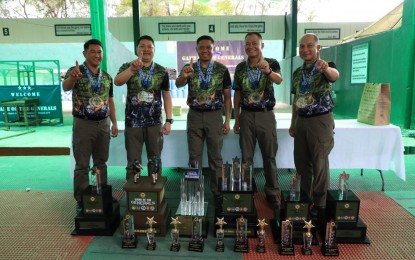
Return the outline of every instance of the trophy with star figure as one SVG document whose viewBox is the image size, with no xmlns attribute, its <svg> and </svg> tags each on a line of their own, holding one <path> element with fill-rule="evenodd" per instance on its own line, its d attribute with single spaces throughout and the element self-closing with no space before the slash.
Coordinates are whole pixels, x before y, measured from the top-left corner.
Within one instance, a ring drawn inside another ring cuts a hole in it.
<svg viewBox="0 0 415 260">
<path fill-rule="evenodd" d="M 155 238 L 156 231 L 153 227 L 153 224 L 155 224 L 158 222 L 154 221 L 154 217 L 149 218 L 148 216 L 147 218 L 147 222 L 145 223 L 149 225 L 149 228 L 146 230 L 147 238 L 148 241 L 146 249 L 149 250 L 154 250 L 156 249 L 156 245 Z"/>
<path fill-rule="evenodd" d="M 172 251 L 177 252 L 180 250 L 179 235 L 179 230 L 177 227 L 178 224 L 182 224 L 181 223 L 178 219 L 178 217 L 175 218 L 171 217 L 172 221 L 173 222 L 169 223 L 173 225 L 173 230 L 172 228 L 171 233 L 172 243 L 170 249 Z"/>
<path fill-rule="evenodd" d="M 259 218 L 258 220 L 258 224 L 256 225 L 260 228 L 259 229 L 257 232 L 258 238 L 258 242 L 256 247 L 256 251 L 259 253 L 265 253 L 265 226 L 268 225 L 265 221 L 265 219 L 260 220 Z"/>
<path fill-rule="evenodd" d="M 228 224 L 224 221 L 224 217 L 220 218 L 217 218 L 217 223 L 215 224 L 219 226 L 219 229 L 216 230 L 216 239 L 217 237 L 216 246 L 216 251 L 219 252 L 224 252 L 224 240 L 225 232 L 223 228 L 223 225 Z"/>
<path fill-rule="evenodd" d="M 302 254 L 305 255 L 312 255 L 312 249 L 311 247 L 313 236 L 310 229 L 314 227 L 311 222 L 312 222 L 311 220 L 309 221 L 304 221 L 305 223 L 304 227 L 307 231 L 303 233 L 303 237 Z"/>
</svg>

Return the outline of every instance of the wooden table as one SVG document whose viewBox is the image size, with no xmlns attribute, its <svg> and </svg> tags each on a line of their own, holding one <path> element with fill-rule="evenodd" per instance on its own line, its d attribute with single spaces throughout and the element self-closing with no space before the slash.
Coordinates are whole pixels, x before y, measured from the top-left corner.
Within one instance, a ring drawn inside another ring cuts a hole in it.
<svg viewBox="0 0 415 260">
<path fill-rule="evenodd" d="M 23 99 L 19 99 L 7 100 L 1 101 L 1 105 L 3 106 L 4 110 L 5 125 L 10 129 L 10 126 L 17 125 L 25 125 L 28 130 L 30 122 L 31 123 L 35 123 L 38 127 L 39 124 L 38 113 L 37 105 L 38 107 L 39 101 L 40 100 L 33 98 L 21 98 Z M 15 107 L 17 120 L 15 121 L 10 121 L 9 118 L 9 114 L 8 107 Z M 33 107 L 34 115 L 34 119 L 29 120 L 28 115 L 28 109 L 29 107 Z M 21 121 L 20 108 L 22 108 L 23 112 L 23 121 Z"/>
</svg>

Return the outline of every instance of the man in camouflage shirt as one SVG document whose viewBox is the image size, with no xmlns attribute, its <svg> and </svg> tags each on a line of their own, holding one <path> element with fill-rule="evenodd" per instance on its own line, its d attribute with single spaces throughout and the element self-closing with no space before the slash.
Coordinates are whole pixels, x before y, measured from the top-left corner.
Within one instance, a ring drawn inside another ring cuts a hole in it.
<svg viewBox="0 0 415 260">
<path fill-rule="evenodd" d="M 152 174 L 155 166 L 151 161 L 156 160 L 160 158 L 163 145 L 163 134 L 167 135 L 171 132 L 172 116 L 172 101 L 170 93 L 169 79 L 168 74 L 166 69 L 153 61 L 155 50 L 154 41 L 149 35 L 144 35 L 139 38 L 137 44 L 136 51 L 139 56 L 137 60 L 123 64 L 114 80 L 115 85 L 120 86 L 127 83 L 127 91 L 125 115 L 125 145 L 127 153 L 127 166 L 126 179 L 131 179 L 134 175 L 133 165 L 137 161 L 141 162 L 143 144 L 145 143 L 148 161 L 148 172 Z M 166 116 L 166 121 L 163 126 L 162 117 L 163 96 L 164 108 Z M 161 169 L 161 165 L 157 163 L 157 168 Z"/>
<path fill-rule="evenodd" d="M 103 53 L 101 41 L 95 39 L 91 39 L 84 44 L 84 49 L 83 54 L 86 60 L 80 67 L 77 60 L 75 66 L 70 68 L 65 75 L 62 85 L 65 91 L 72 90 L 72 98 L 73 106 L 72 113 L 74 117 L 73 126 L 73 151 L 75 160 L 74 181 L 74 196 L 77 202 L 77 212 L 82 211 L 81 199 L 83 194 L 89 185 L 89 166 L 91 155 L 92 155 L 94 167 L 96 167 L 100 170 L 101 180 L 101 184 L 107 185 L 107 167 L 106 163 L 109 156 L 110 132 L 110 119 L 112 123 L 111 135 L 115 138 L 118 134 L 118 130 L 115 111 L 115 106 L 113 98 L 113 85 L 111 76 L 99 68 L 102 58 Z"/>
<path fill-rule="evenodd" d="M 324 216 L 326 202 L 327 190 L 329 186 L 329 155 L 334 145 L 334 139 L 333 134 L 334 126 L 334 122 L 332 110 L 334 106 L 331 97 L 331 91 L 332 83 L 339 78 L 339 74 L 334 63 L 325 61 L 320 59 L 320 46 L 318 42 L 318 37 L 313 34 L 305 34 L 300 40 L 299 52 L 300 56 L 304 61 L 303 65 L 295 70 L 293 74 L 292 89 L 293 99 L 292 118 L 289 133 L 294 139 L 294 160 L 297 172 L 301 175 L 301 189 L 306 195 L 312 206 L 310 213 L 315 216 L 317 215 Z"/>
<path fill-rule="evenodd" d="M 201 169 L 204 141 L 206 140 L 210 178 L 211 193 L 214 193 L 216 206 L 220 206 L 221 202 L 221 195 L 218 189 L 218 182 L 217 180 L 221 173 L 223 163 L 221 153 L 224 135 L 229 133 L 230 126 L 231 104 L 230 89 L 231 83 L 230 74 L 227 68 L 222 64 L 213 60 L 213 56 L 214 40 L 209 36 L 204 35 L 197 39 L 197 45 L 196 49 L 199 57 L 198 61 L 194 64 L 192 59 L 189 64 L 184 66 L 176 82 L 176 87 L 182 87 L 188 84 L 188 96 L 187 103 L 190 107 L 187 119 L 187 136 L 189 155 L 189 164 L 196 162 Z M 225 107 L 225 122 L 223 122 L 221 107 Z"/>
<path fill-rule="evenodd" d="M 262 52 L 264 45 L 262 37 L 258 32 L 248 33 L 245 37 L 245 51 L 249 59 L 238 64 L 235 71 L 234 82 L 234 101 L 235 119 L 234 132 L 240 135 L 239 141 L 242 152 L 242 164 L 249 163 L 253 164 L 254 153 L 257 140 L 262 154 L 264 174 L 266 180 L 264 189 L 268 203 L 274 208 L 279 208 L 279 203 L 276 197 L 278 189 L 278 182 L 276 162 L 276 155 L 278 147 L 275 116 L 273 111 L 276 101 L 275 102 L 273 83 L 279 84 L 283 81 L 280 72 L 280 66 L 277 60 L 263 57 Z"/>
</svg>

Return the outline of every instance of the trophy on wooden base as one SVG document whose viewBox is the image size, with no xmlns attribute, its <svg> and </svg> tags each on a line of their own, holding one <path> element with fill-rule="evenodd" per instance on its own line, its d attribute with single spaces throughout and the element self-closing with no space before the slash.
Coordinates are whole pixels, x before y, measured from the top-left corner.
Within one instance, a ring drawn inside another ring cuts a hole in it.
<svg viewBox="0 0 415 260">
<path fill-rule="evenodd" d="M 337 246 L 336 239 L 336 223 L 332 220 L 328 222 L 327 223 L 326 227 L 325 240 L 322 246 L 322 254 L 326 256 L 338 256 L 339 254 L 339 250 Z"/>
<path fill-rule="evenodd" d="M 236 220 L 236 236 L 234 250 L 236 252 L 249 252 L 248 242 L 247 231 L 247 224 L 248 226 L 247 220 L 241 214 L 241 217 Z"/>
<path fill-rule="evenodd" d="M 202 220 L 200 217 L 196 216 L 193 218 L 192 225 L 192 235 L 191 240 L 189 243 L 188 251 L 189 250 L 190 251 L 203 252 L 204 246 L 204 240 L 202 234 Z"/>
<path fill-rule="evenodd" d="M 258 238 L 258 242 L 256 247 L 256 251 L 259 253 L 265 253 L 265 229 L 264 229 L 266 225 L 268 225 L 265 221 L 265 219 L 259 220 L 261 219 L 258 219 L 258 223 L 257 225 L 259 228 L 258 232 L 257 230 Z"/>
<path fill-rule="evenodd" d="M 173 224 L 173 230 L 172 228 L 171 233 L 172 243 L 170 249 L 171 251 L 178 252 L 180 249 L 179 237 L 179 233 L 180 233 L 178 228 L 177 227 L 178 224 L 182 224 L 181 223 L 178 219 L 178 217 L 175 218 L 171 217 L 172 221 L 170 224 Z"/>
<path fill-rule="evenodd" d="M 281 222 L 281 241 L 279 250 L 279 254 L 282 255 L 294 255 L 293 236 L 293 225 L 291 221 L 287 219 L 287 220 Z"/>
<path fill-rule="evenodd" d="M 134 178 L 134 183 L 137 184 L 141 174 L 141 171 L 143 168 L 141 164 L 138 160 L 134 160 L 133 165 L 132 163 L 132 167 L 134 175 L 133 180 Z"/>
<path fill-rule="evenodd" d="M 216 246 L 215 250 L 218 252 L 224 252 L 224 242 L 225 232 L 223 228 L 223 225 L 228 224 L 224 221 L 224 217 L 220 218 L 217 218 L 217 222 L 216 225 L 219 225 L 219 229 L 216 230 L 216 236 L 217 240 L 216 242 Z"/>
<path fill-rule="evenodd" d="M 303 228 L 307 229 L 307 231 L 303 233 L 303 244 L 301 249 L 303 255 L 312 255 L 312 250 L 311 246 L 313 238 L 313 234 L 311 232 L 311 228 L 315 227 L 314 226 L 311 222 L 312 222 L 311 219 L 309 222 L 305 221 L 305 225 Z"/>
<path fill-rule="evenodd" d="M 127 212 L 124 217 L 123 221 L 122 221 L 120 230 L 123 236 L 122 244 L 122 248 L 136 248 L 137 242 L 135 233 L 134 228 L 134 219 L 132 215 L 131 215 Z"/>
<path fill-rule="evenodd" d="M 145 223 L 149 225 L 149 227 L 146 232 L 148 241 L 146 249 L 149 250 L 154 250 L 156 249 L 156 245 L 155 238 L 156 231 L 157 230 L 153 229 L 153 224 L 155 224 L 158 222 L 154 221 L 154 217 L 149 218 L 148 216 L 147 218 L 147 222 Z"/>
</svg>

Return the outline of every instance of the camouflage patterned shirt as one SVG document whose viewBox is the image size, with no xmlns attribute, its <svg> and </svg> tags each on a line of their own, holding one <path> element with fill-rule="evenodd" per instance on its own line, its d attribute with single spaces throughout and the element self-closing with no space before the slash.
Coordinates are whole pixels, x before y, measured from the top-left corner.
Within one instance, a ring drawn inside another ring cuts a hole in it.
<svg viewBox="0 0 415 260">
<path fill-rule="evenodd" d="M 218 62 L 214 61 L 213 64 L 213 69 L 211 81 L 205 90 L 202 86 L 201 81 L 199 78 L 199 71 L 197 63 L 193 63 L 193 67 L 194 71 L 193 76 L 187 80 L 188 88 L 188 94 L 187 103 L 190 108 L 200 111 L 204 111 L 217 110 L 222 108 L 224 103 L 223 94 L 223 90 L 230 89 L 231 84 L 231 80 L 229 71 L 226 66 Z M 201 67 L 202 72 L 205 77 L 207 76 L 207 68 Z"/>
<path fill-rule="evenodd" d="M 72 113 L 75 116 L 79 117 L 83 117 L 96 120 L 103 119 L 109 116 L 110 112 L 108 101 L 110 97 L 113 97 L 113 84 L 112 77 L 106 72 L 102 71 L 102 77 L 100 85 L 99 92 L 95 93 L 92 88 L 85 68 L 82 64 L 79 67 L 82 77 L 76 81 L 74 88 L 72 90 L 72 102 L 73 106 Z M 74 67 L 71 67 L 66 73 L 64 79 L 70 78 L 70 74 Z M 99 74 L 91 74 L 94 82 L 97 82 Z"/>
<path fill-rule="evenodd" d="M 168 74 L 165 68 L 154 62 L 154 69 L 149 86 L 146 89 L 142 84 L 139 72 L 134 75 L 126 82 L 127 86 L 127 91 L 125 115 L 125 125 L 128 127 L 139 128 L 143 128 L 162 124 L 162 104 L 161 91 L 164 90 L 168 91 L 170 90 Z M 125 63 L 120 68 L 118 74 L 129 68 L 130 63 Z M 143 75 L 147 76 L 150 70 L 150 67 L 142 67 Z"/>
<path fill-rule="evenodd" d="M 276 102 L 274 94 L 273 82 L 269 78 L 268 76 L 263 73 L 262 74 L 259 79 L 258 87 L 253 86 L 250 80 L 247 68 L 252 72 L 252 75 L 257 76 L 260 70 L 255 67 L 250 68 L 247 61 L 243 61 L 237 65 L 235 70 L 234 83 L 233 89 L 236 91 L 241 91 L 241 98 L 240 105 L 242 109 L 253 110 L 263 110 L 266 108 L 272 110 Z M 268 63 L 273 72 L 280 73 L 280 66 L 277 60 L 269 58 L 264 58 Z"/>
<path fill-rule="evenodd" d="M 314 63 L 312 66 L 306 67 L 305 64 L 294 71 L 293 76 L 292 86 L 291 93 L 295 95 L 294 102 L 296 106 L 298 115 L 303 116 L 313 116 L 326 113 L 332 111 L 334 105 L 333 101 L 331 97 L 332 82 L 329 81 L 324 74 L 315 69 L 313 72 Z M 308 87 L 302 86 L 302 82 L 307 75 L 310 77 Z M 332 62 L 328 62 L 329 67 L 336 68 L 336 65 Z M 305 102 L 301 102 L 302 98 Z M 302 103 L 304 105 L 297 105 Z"/>
</svg>

